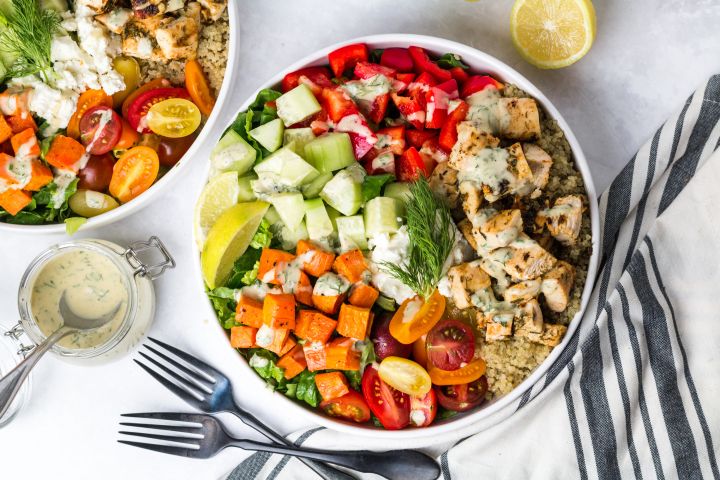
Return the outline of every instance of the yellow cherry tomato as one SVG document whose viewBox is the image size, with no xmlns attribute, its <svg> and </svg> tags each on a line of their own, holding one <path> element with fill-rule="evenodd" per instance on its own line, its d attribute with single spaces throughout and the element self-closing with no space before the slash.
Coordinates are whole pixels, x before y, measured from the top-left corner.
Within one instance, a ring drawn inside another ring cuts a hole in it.
<svg viewBox="0 0 720 480">
<path fill-rule="evenodd" d="M 380 364 L 378 371 L 379 376 L 383 381 L 397 390 L 412 396 L 422 396 L 428 393 L 432 386 L 431 378 L 427 371 L 417 363 L 411 360 L 394 356 L 388 356 Z"/>
<path fill-rule="evenodd" d="M 113 59 L 113 67 L 123 78 L 125 86 L 123 90 L 117 92 L 112 95 L 115 108 L 119 108 L 130 93 L 136 90 L 140 84 L 141 76 L 140 66 L 135 58 L 124 56 L 118 56 Z"/>
<path fill-rule="evenodd" d="M 484 360 L 479 358 L 456 370 L 443 370 L 436 368 L 430 368 L 429 375 L 433 384 L 441 386 L 465 384 L 473 382 L 485 374 L 486 368 L 486 364 Z"/>
<path fill-rule="evenodd" d="M 445 308 L 445 297 L 436 289 L 424 302 L 421 297 L 417 296 L 407 300 L 403 303 L 394 315 L 390 322 L 389 329 L 392 336 L 401 343 L 406 344 L 411 344 L 431 330 L 443 315 Z"/>
<path fill-rule="evenodd" d="M 201 113 L 197 106 L 192 102 L 188 100 L 179 98 L 171 98 L 157 103 L 150 108 L 146 117 L 148 127 L 155 133 L 164 137 L 177 138 L 184 137 L 190 135 L 200 126 L 201 120 Z"/>
</svg>

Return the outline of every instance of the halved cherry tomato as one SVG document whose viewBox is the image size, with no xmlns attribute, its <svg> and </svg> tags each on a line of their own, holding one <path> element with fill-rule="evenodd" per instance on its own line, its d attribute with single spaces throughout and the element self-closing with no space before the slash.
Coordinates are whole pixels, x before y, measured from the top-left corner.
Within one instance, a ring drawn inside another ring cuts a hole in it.
<svg viewBox="0 0 720 480">
<path fill-rule="evenodd" d="M 427 337 L 427 354 L 431 365 L 444 370 L 455 370 L 461 367 L 464 362 L 466 364 L 472 361 L 475 350 L 475 337 L 471 327 L 462 322 L 452 319 L 448 319 L 437 324 L 429 333 Z"/>
<path fill-rule="evenodd" d="M 312 89 L 312 85 L 322 88 L 332 87 L 331 74 L 330 70 L 327 67 L 320 66 L 316 67 L 308 67 L 286 74 L 281 83 L 281 89 L 284 93 L 296 87 L 301 83 L 305 83 Z"/>
<path fill-rule="evenodd" d="M 392 387 L 402 392 L 412 396 L 421 396 L 426 394 L 431 388 L 431 380 L 426 370 L 417 363 L 411 360 L 395 356 L 389 356 L 381 361 L 378 371 L 380 378 Z"/>
<path fill-rule="evenodd" d="M 399 160 L 396 168 L 396 172 L 399 180 L 403 182 L 409 182 L 416 181 L 419 177 L 421 175 L 428 177 L 432 174 L 432 170 L 428 164 L 427 166 L 416 148 L 412 147 L 405 151 Z"/>
<path fill-rule="evenodd" d="M 466 98 L 471 95 L 485 89 L 485 88 L 492 87 L 496 88 L 500 90 L 505 86 L 502 83 L 487 75 L 475 75 L 468 78 L 463 85 L 461 93 L 462 98 Z"/>
<path fill-rule="evenodd" d="M 384 428 L 391 430 L 401 429 L 408 425 L 410 418 L 410 400 L 408 395 L 393 388 L 382 380 L 379 376 L 376 368 L 372 365 L 368 365 L 365 369 L 362 379 L 362 391 L 366 401 L 373 414 L 379 419 Z"/>
<path fill-rule="evenodd" d="M 210 116 L 215 103 L 215 98 L 212 92 L 204 72 L 201 66 L 197 60 L 191 59 L 186 62 L 185 67 L 185 85 L 190 97 L 195 104 L 205 116 Z"/>
<path fill-rule="evenodd" d="M 189 93 L 183 88 L 156 88 L 151 90 L 146 91 L 135 98 L 130 105 L 126 117 L 132 128 L 141 133 L 149 133 L 152 131 L 145 125 L 140 124 L 146 116 L 152 106 L 162 101 L 173 98 L 189 99 Z"/>
<path fill-rule="evenodd" d="M 419 427 L 428 427 L 434 420 L 437 413 L 437 397 L 434 389 L 431 389 L 429 392 L 422 396 L 410 396 L 410 420 L 412 426 Z"/>
<path fill-rule="evenodd" d="M 365 400 L 361 394 L 354 390 L 350 390 L 350 392 L 338 398 L 322 402 L 320 406 L 328 415 L 341 418 L 359 423 L 363 423 L 370 420 L 371 412 Z"/>
<path fill-rule="evenodd" d="M 112 178 L 109 186 L 109 190 L 112 195 L 123 203 L 128 202 L 147 190 L 154 182 L 157 177 L 159 169 L 159 161 L 157 153 L 151 148 L 144 146 L 136 146 L 125 152 L 114 166 Z"/>
<path fill-rule="evenodd" d="M 169 98 L 153 105 L 148 112 L 145 119 L 147 126 L 155 133 L 162 136 L 173 138 L 185 137 L 195 132 L 200 125 L 202 121 L 201 113 L 199 109 L 192 101 L 180 98 Z"/>
<path fill-rule="evenodd" d="M 428 367 L 427 345 L 426 343 L 427 335 L 423 335 L 415 341 L 412 345 L 412 357 L 416 362 L 422 366 L 427 369 Z"/>
<path fill-rule="evenodd" d="M 486 368 L 486 364 L 484 360 L 479 358 L 456 370 L 445 370 L 431 367 L 429 373 L 433 384 L 443 386 L 469 383 L 473 382 L 485 374 Z"/>
<path fill-rule="evenodd" d="M 80 122 L 86 112 L 93 107 L 103 105 L 103 106 L 112 107 L 113 103 L 113 98 L 105 93 L 103 90 L 87 90 L 79 96 L 76 110 L 70 119 L 66 130 L 67 136 L 76 139 L 80 138 Z"/>
<path fill-rule="evenodd" d="M 440 81 L 450 80 L 452 76 L 450 72 L 440 67 L 430 59 L 426 52 L 423 48 L 416 46 L 409 46 L 408 50 L 411 56 L 417 72 L 427 72 Z"/>
<path fill-rule="evenodd" d="M 112 176 L 115 162 L 113 158 L 110 154 L 105 154 L 98 156 L 91 156 L 88 161 L 85 167 L 78 172 L 78 188 L 100 192 L 104 192 L 108 189 Z"/>
<path fill-rule="evenodd" d="M 347 45 L 329 53 L 328 58 L 331 69 L 336 77 L 341 77 L 345 71 L 353 68 L 360 61 L 368 61 L 368 52 L 367 45 L 363 43 Z"/>
<path fill-rule="evenodd" d="M 135 145 L 138 141 L 140 137 L 140 134 L 130 126 L 130 124 L 123 117 L 121 120 L 122 126 L 122 130 L 120 138 L 115 146 L 116 149 L 127 149 Z"/>
<path fill-rule="evenodd" d="M 86 148 L 88 152 L 93 155 L 102 155 L 111 151 L 117 145 L 122 133 L 122 124 L 120 116 L 113 111 L 111 107 L 100 105 L 92 108 L 86 111 L 81 120 L 79 125 L 81 134 L 80 137 L 81 142 Z"/>
<path fill-rule="evenodd" d="M 160 137 L 160 142 L 157 148 L 160 164 L 167 167 L 172 167 L 179 161 L 188 150 L 193 143 L 197 135 L 192 133 L 191 135 L 184 137 L 176 138 Z"/>
<path fill-rule="evenodd" d="M 159 88 L 166 88 L 171 86 L 171 84 L 167 79 L 161 78 L 157 78 L 146 83 L 139 87 L 128 95 L 123 102 L 121 111 L 123 118 L 128 118 L 128 113 L 130 105 L 134 102 L 134 100 L 142 94 L 148 91 Z"/>
<path fill-rule="evenodd" d="M 466 411 L 481 404 L 484 400 L 488 389 L 487 377 L 483 375 L 478 379 L 470 383 L 444 386 L 436 388 L 438 400 L 441 406 L 449 410 L 461 412 Z"/>
<path fill-rule="evenodd" d="M 457 125 L 465 119 L 469 110 L 468 104 L 461 100 L 458 105 L 448 116 L 441 129 L 438 141 L 440 147 L 447 152 L 450 152 L 457 141 Z"/>
<path fill-rule="evenodd" d="M 123 102 L 127 97 L 131 93 L 137 89 L 141 81 L 141 72 L 139 64 L 135 58 L 127 56 L 118 56 L 113 59 L 113 67 L 123 78 L 125 87 L 121 91 L 115 92 L 112 96 L 113 98 L 114 108 L 120 108 Z"/>
<path fill-rule="evenodd" d="M 390 323 L 390 333 L 400 342 L 406 344 L 410 344 L 414 342 L 423 335 L 429 332 L 439 320 L 444 312 L 445 308 L 445 297 L 436 289 L 425 301 L 420 297 L 416 296 L 403 302 L 403 303 L 394 315 Z"/>
</svg>

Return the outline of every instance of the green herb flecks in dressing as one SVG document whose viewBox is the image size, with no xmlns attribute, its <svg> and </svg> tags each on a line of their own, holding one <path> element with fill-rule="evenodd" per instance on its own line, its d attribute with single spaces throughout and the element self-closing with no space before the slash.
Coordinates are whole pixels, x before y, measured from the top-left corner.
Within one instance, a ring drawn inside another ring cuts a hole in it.
<svg viewBox="0 0 720 480">
<path fill-rule="evenodd" d="M 64 325 L 59 310 L 59 301 L 64 291 L 68 306 L 76 315 L 86 318 L 97 318 L 112 311 L 120 303 L 121 305 L 114 318 L 107 324 L 94 331 L 73 333 L 58 342 L 60 346 L 72 349 L 86 349 L 102 345 L 119 329 L 128 307 L 128 293 L 123 276 L 118 268 L 111 260 L 96 252 L 78 249 L 61 254 L 47 262 L 42 268 L 33 281 L 31 299 L 31 312 L 42 333 L 47 336 Z"/>
<path fill-rule="evenodd" d="M 364 108 L 369 108 L 377 97 L 389 93 L 391 89 L 391 82 L 385 75 L 379 74 L 366 79 L 354 80 L 346 82 L 342 87 L 355 102 L 359 104 Z"/>
<path fill-rule="evenodd" d="M 486 87 L 486 88 L 469 96 L 466 100 L 469 106 L 469 108 L 466 120 L 472 121 L 480 130 L 496 135 L 508 128 L 510 120 L 509 114 L 504 108 L 499 105 L 501 94 L 499 90 L 493 87 Z"/>
<path fill-rule="evenodd" d="M 475 156 L 467 159 L 464 168 L 458 172 L 458 182 L 470 181 L 475 183 L 480 186 L 486 185 L 491 191 L 493 196 L 498 197 L 503 194 L 507 187 L 515 182 L 515 177 L 509 169 L 510 154 L 505 148 L 484 148 Z"/>
</svg>

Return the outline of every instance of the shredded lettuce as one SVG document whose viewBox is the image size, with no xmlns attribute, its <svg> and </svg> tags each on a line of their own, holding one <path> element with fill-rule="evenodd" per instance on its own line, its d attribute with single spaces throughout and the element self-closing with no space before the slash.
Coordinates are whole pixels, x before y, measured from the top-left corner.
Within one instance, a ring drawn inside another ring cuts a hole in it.
<svg viewBox="0 0 720 480">
<path fill-rule="evenodd" d="M 437 65 L 445 69 L 450 69 L 455 67 L 459 67 L 463 69 L 469 69 L 469 66 L 463 63 L 462 59 L 459 55 L 452 53 L 446 53 L 437 60 Z"/>
<path fill-rule="evenodd" d="M 235 318 L 236 301 L 235 300 L 235 292 L 233 289 L 224 287 L 219 287 L 207 292 L 209 298 L 217 315 L 219 321 L 223 328 L 228 329 L 236 325 Z"/>
<path fill-rule="evenodd" d="M 239 113 L 230 128 L 236 132 L 254 148 L 257 153 L 256 162 L 260 162 L 264 158 L 271 153 L 249 135 L 249 131 L 259 126 L 269 122 L 277 118 L 277 111 L 274 105 L 274 101 L 282 95 L 282 93 L 271 89 L 263 89 L 258 94 L 256 98 L 246 111 Z"/>
<path fill-rule="evenodd" d="M 53 181 L 34 194 L 30 203 L 21 211 L 14 216 L 9 215 L 9 213 L 0 208 L 0 220 L 11 224 L 30 225 L 38 225 L 50 223 L 62 223 L 72 215 L 68 203 L 70 197 L 76 192 L 78 179 L 74 179 L 68 186 L 64 193 L 63 202 L 57 209 L 53 202 L 53 197 L 58 187 Z"/>
<path fill-rule="evenodd" d="M 270 387 L 275 390 L 284 394 L 289 397 L 308 404 L 315 408 L 319 405 L 321 398 L 315 382 L 315 373 L 305 370 L 288 381 L 284 377 L 284 369 L 277 366 L 278 356 L 267 350 L 258 348 L 244 351 L 243 353 L 248 360 L 249 365 L 256 371 L 261 378 L 265 379 Z"/>
<path fill-rule="evenodd" d="M 365 203 L 381 194 L 382 189 L 384 185 L 395 180 L 395 176 L 391 174 L 383 174 L 379 175 L 369 175 L 364 178 L 362 185 L 363 202 Z"/>
</svg>

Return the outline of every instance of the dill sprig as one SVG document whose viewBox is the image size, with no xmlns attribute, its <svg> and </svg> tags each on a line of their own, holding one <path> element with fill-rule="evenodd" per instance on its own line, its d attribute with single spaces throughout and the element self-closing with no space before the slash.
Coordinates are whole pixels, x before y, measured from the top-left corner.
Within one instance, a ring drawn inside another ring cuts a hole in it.
<svg viewBox="0 0 720 480">
<path fill-rule="evenodd" d="M 36 0 L 13 0 L 11 9 L 4 14 L 0 12 L 0 48 L 4 51 L 17 55 L 17 60 L 8 68 L 7 77 L 16 78 L 35 74 L 39 74 L 44 81 L 48 83 L 51 70 L 51 44 L 54 33 L 58 31 L 61 21 L 60 15 L 56 11 L 41 8 Z"/>
<path fill-rule="evenodd" d="M 407 212 L 406 221 L 410 242 L 408 261 L 406 265 L 398 265 L 387 262 L 381 263 L 381 267 L 394 277 L 409 287 L 417 294 L 425 298 L 432 294 L 443 274 L 443 267 L 453 247 L 455 239 L 455 233 L 452 227 L 453 221 L 449 210 L 445 203 L 434 194 L 425 178 L 421 177 L 410 186 L 410 194 L 406 201 Z"/>
</svg>

